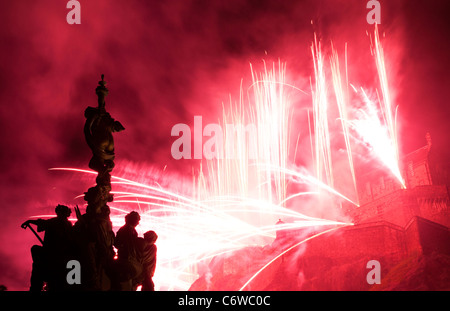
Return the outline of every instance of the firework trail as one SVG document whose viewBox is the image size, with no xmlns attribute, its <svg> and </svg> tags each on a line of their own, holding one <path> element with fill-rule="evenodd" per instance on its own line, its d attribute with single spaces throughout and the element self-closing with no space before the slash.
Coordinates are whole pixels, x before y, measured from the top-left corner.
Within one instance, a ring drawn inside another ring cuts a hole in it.
<svg viewBox="0 0 450 311">
<path fill-rule="evenodd" d="M 355 92 L 359 94 L 362 99 L 363 107 L 356 110 L 354 119 L 348 121 L 348 123 L 357 133 L 361 138 L 370 148 L 372 153 L 387 167 L 403 188 L 406 188 L 405 183 L 400 171 L 399 160 L 399 153 L 398 140 L 396 128 L 396 117 L 397 107 L 394 109 L 390 95 L 383 50 L 381 43 L 377 26 L 375 25 L 374 37 L 371 41 L 371 52 L 375 59 L 382 95 L 382 100 L 378 99 L 380 104 L 378 109 L 376 102 L 370 99 L 362 87 L 359 93 L 356 88 L 352 86 Z"/>
<path fill-rule="evenodd" d="M 342 77 L 337 51 L 331 43 L 330 69 L 333 88 L 342 128 L 342 132 L 345 143 L 349 166 L 356 195 L 357 195 L 357 183 L 353 160 L 353 156 L 349 128 L 353 129 L 370 149 L 372 154 L 385 165 L 405 189 L 405 184 L 400 172 L 398 140 L 396 129 L 396 114 L 398 106 L 394 109 L 390 94 L 383 49 L 379 36 L 378 28 L 375 24 L 374 38 L 371 37 L 371 51 L 375 61 L 383 100 L 377 99 L 380 104 L 378 109 L 376 103 L 368 97 L 365 91 L 361 87 L 361 92 L 348 82 L 347 61 L 347 52 L 345 52 L 345 81 Z M 332 160 L 332 151 L 330 146 L 329 111 L 329 100 L 327 92 L 327 83 L 321 45 L 315 34 L 311 48 L 314 67 L 315 81 L 312 100 L 313 108 L 313 126 L 309 125 L 310 131 L 311 147 L 317 179 L 333 188 L 334 184 Z M 350 104 L 349 84 L 358 95 L 364 107 L 357 109 Z M 308 114 L 308 121 L 311 122 Z M 352 118 L 349 113 L 353 113 Z"/>
<path fill-rule="evenodd" d="M 314 134 L 314 146 L 313 151 L 316 176 L 320 181 L 324 181 L 333 188 L 334 183 L 331 152 L 330 141 L 330 136 L 328 122 L 328 99 L 326 79 L 324 68 L 324 58 L 322 54 L 320 41 L 318 42 L 316 34 L 314 34 L 314 44 L 311 45 L 311 49 L 314 67 L 315 79 L 315 87 L 312 91 L 313 97 L 312 95 Z M 323 176 L 325 173 L 325 181 Z"/>
<path fill-rule="evenodd" d="M 363 88 L 361 88 L 360 91 L 363 101 L 364 106 L 359 109 L 355 112 L 356 118 L 348 121 L 349 126 L 354 129 L 364 142 L 370 147 L 371 153 L 387 167 L 400 183 L 404 189 L 405 188 L 405 184 L 400 172 L 399 163 L 397 159 L 398 149 L 393 137 L 390 134 L 386 126 L 382 122 L 378 112 L 377 106 L 374 101 L 370 100 Z"/>
<path fill-rule="evenodd" d="M 396 118 L 394 115 L 394 110 L 390 94 L 384 58 L 384 51 L 380 39 L 377 25 L 375 23 L 374 38 L 374 45 L 372 50 L 375 55 L 376 64 L 383 98 L 382 103 L 380 106 L 382 110 L 382 114 L 385 121 L 390 141 L 391 139 L 392 156 L 394 163 L 389 163 L 389 167 L 394 175 L 401 184 L 403 188 L 406 188 L 405 184 L 400 172 L 399 165 L 399 154 L 397 133 Z M 397 107 L 395 109 L 397 112 Z"/>
<path fill-rule="evenodd" d="M 340 71 L 339 57 L 337 52 L 332 45 L 332 55 L 330 58 L 330 63 L 332 78 L 333 86 L 339 113 L 339 119 L 341 120 L 341 124 L 344 138 L 350 171 L 352 178 L 353 183 L 356 196 L 357 196 L 357 185 L 355 171 L 353 161 L 352 150 L 350 140 L 350 135 L 348 125 L 348 116 L 347 107 L 349 104 L 348 80 L 347 67 L 347 46 L 346 44 L 345 55 L 345 73 L 346 71 L 345 80 L 345 90 L 344 87 Z"/>
<path fill-rule="evenodd" d="M 289 145 L 289 132 L 290 126 L 289 122 L 290 106 L 290 102 L 285 87 L 285 72 L 286 68 L 285 64 L 279 63 L 277 71 L 274 64 L 272 70 L 268 71 L 264 62 L 264 73 L 258 76 L 252 69 L 253 90 L 255 111 L 255 120 L 258 131 L 257 141 L 258 145 L 258 165 L 276 164 L 281 167 L 286 167 L 288 163 Z M 280 202 L 284 200 L 286 196 L 286 180 L 283 173 L 273 174 L 266 170 L 265 175 L 258 178 L 260 183 L 265 183 L 266 187 L 265 192 L 270 196 L 275 195 L 276 202 Z M 273 198 L 269 197 L 269 202 L 274 202 Z"/>
</svg>

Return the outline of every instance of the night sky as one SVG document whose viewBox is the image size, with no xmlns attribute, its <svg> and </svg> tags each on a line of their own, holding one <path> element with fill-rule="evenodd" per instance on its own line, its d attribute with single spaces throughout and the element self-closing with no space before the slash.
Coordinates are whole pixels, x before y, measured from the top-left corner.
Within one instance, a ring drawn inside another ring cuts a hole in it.
<svg viewBox="0 0 450 311">
<path fill-rule="evenodd" d="M 37 242 L 31 232 L 20 229 L 20 224 L 32 215 L 51 214 L 57 202 L 73 206 L 75 196 L 87 190 L 88 182 L 80 183 L 69 174 L 49 171 L 53 167 L 76 167 L 86 169 L 91 155 L 83 136 L 84 108 L 97 105 L 95 90 L 101 74 L 105 74 L 109 90 L 106 106 L 111 115 L 125 126 L 126 130 L 115 134 L 117 166 L 153 167 L 189 177 L 194 161 L 174 161 L 169 150 L 174 139 L 170 134 L 172 126 L 178 123 L 192 125 L 195 115 L 202 115 L 205 123 L 217 122 L 222 109 L 222 102 L 228 102 L 230 94 L 237 99 L 241 80 L 246 87 L 251 83 L 250 62 L 258 71 L 264 59 L 267 63 L 280 60 L 287 63 L 287 81 L 301 88 L 309 89 L 309 78 L 313 73 L 310 47 L 314 32 L 322 39 L 325 53 L 329 51 L 330 39 L 341 52 L 347 41 L 350 81 L 371 87 L 377 83 L 367 32 L 373 32 L 373 26 L 366 23 L 366 0 L 282 1 L 247 0 L 209 1 L 177 1 L 111 0 L 81 1 L 81 25 L 69 25 L 66 21 L 66 1 L 43 0 L 39 1 L 10 0 L 0 2 L 0 123 L 2 127 L 0 142 L 1 177 L 0 282 L 12 290 L 28 290 L 31 267 L 30 247 Z M 391 89 L 395 103 L 399 106 L 400 153 L 405 154 L 425 145 L 425 133 L 430 132 L 435 145 L 447 151 L 450 111 L 449 9 L 448 1 L 381 1 L 381 31 L 384 35 L 383 41 Z"/>
</svg>

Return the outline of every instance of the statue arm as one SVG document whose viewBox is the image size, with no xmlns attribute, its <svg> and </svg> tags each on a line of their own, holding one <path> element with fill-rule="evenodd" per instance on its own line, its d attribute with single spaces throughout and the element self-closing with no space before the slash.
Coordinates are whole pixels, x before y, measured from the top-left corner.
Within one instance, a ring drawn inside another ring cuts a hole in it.
<svg viewBox="0 0 450 311">
<path fill-rule="evenodd" d="M 21 224 L 21 227 L 24 229 L 31 224 L 35 224 L 33 220 L 28 220 L 24 222 Z"/>
<path fill-rule="evenodd" d="M 125 130 L 124 126 L 118 121 L 114 121 L 113 126 L 113 131 L 115 132 L 119 132 Z"/>
<path fill-rule="evenodd" d="M 25 229 L 27 229 L 25 228 L 31 224 L 36 225 L 38 228 L 38 232 L 45 231 L 46 224 L 46 220 L 41 219 L 37 219 L 35 220 L 28 220 L 23 223 L 22 223 L 21 227 Z"/>
</svg>

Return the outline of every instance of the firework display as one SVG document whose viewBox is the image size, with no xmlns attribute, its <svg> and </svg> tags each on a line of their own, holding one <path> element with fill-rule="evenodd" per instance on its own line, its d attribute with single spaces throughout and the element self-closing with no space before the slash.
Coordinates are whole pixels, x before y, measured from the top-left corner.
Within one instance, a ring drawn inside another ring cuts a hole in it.
<svg viewBox="0 0 450 311">
<path fill-rule="evenodd" d="M 31 18 L 18 32 L 33 35 L 29 46 L 40 46 L 46 34 L 53 34 L 47 49 L 40 48 L 32 60 L 7 27 L 1 35 L 17 54 L 5 53 L 18 66 L 17 56 L 25 56 L 26 69 L 34 78 L 25 80 L 5 60 L 2 119 L 12 134 L 3 138 L 5 175 L 2 193 L 5 204 L 5 249 L 0 255 L 0 265 L 4 272 L 0 282 L 4 289 L 27 290 L 42 281 L 45 290 L 248 291 L 345 290 L 448 290 L 450 285 L 449 202 L 448 127 L 445 119 L 448 105 L 427 103 L 445 98 L 447 60 L 438 61 L 449 50 L 446 40 L 433 57 L 420 50 L 429 51 L 434 39 L 423 37 L 416 25 L 417 37 L 411 34 L 406 21 L 408 14 L 418 14 L 411 6 L 396 19 L 401 4 L 368 1 L 367 6 L 331 1 L 329 6 L 291 1 L 284 3 L 213 3 L 207 8 L 193 1 L 158 4 L 69 1 L 62 22 L 47 11 L 45 23 Z M 62 223 L 70 228 L 59 235 L 61 246 L 66 233 L 75 247 L 65 255 L 48 251 L 52 233 L 62 229 Z M 100 74 L 97 108 L 91 107 L 93 85 Z M 185 296 L 178 305 L 215 304 Z M 435 27 L 426 12 L 421 12 L 429 23 L 423 29 L 431 34 Z M 64 270 L 61 285 L 49 270 Z M 23 12 L 20 4 L 10 5 L 8 12 Z M 22 79 L 29 94 L 17 91 Z M 256 297 L 254 303 L 268 304 L 264 297 Z M 61 213 L 62 207 L 72 209 L 74 213 Z M 14 100 L 25 104 L 7 107 Z M 15 275 L 5 272 L 10 265 Z M 50 222 L 62 222 L 51 229 Z M 35 271 L 47 271 L 45 278 Z M 19 232 L 7 238 L 6 232 Z M 109 112 L 122 121 L 113 120 Z"/>
</svg>

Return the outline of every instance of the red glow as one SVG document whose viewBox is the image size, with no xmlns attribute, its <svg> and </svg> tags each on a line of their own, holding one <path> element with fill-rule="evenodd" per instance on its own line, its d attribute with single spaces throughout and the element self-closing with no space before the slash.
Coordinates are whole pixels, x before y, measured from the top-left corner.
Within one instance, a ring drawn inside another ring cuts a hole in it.
<svg viewBox="0 0 450 311">
<path fill-rule="evenodd" d="M 123 214 L 132 209 L 147 211 L 141 230 L 166 225 L 161 231 L 176 230 L 183 217 L 186 221 L 193 214 L 177 206 L 205 213 L 190 229 L 201 233 L 205 221 L 210 221 L 222 243 L 212 252 L 201 250 L 193 260 L 199 261 L 197 268 L 187 272 L 175 261 L 160 262 L 169 269 L 157 269 L 156 285 L 163 289 L 188 288 L 198 276 L 211 276 L 209 288 L 225 289 L 227 277 L 213 276 L 207 263 L 215 255 L 229 264 L 235 253 L 252 244 L 247 241 L 257 236 L 259 245 L 273 241 L 276 231 L 273 225 L 281 217 L 348 223 L 358 223 L 343 215 L 347 208 L 356 214 L 357 206 L 383 209 L 378 189 L 394 189 L 405 195 L 432 186 L 433 167 L 402 163 L 402 157 L 422 147 L 424 134 L 430 131 L 434 150 L 439 147 L 448 155 L 449 75 L 447 9 L 444 3 L 418 4 L 405 0 L 383 2 L 379 41 L 366 21 L 365 3 L 360 1 L 303 2 L 291 0 L 279 2 L 217 1 L 204 6 L 194 1 L 173 1 L 157 3 L 142 1 L 83 1 L 81 25 L 67 25 L 64 6 L 49 0 L 36 2 L 5 1 L 0 4 L 1 38 L 5 48 L 1 51 L 0 118 L 4 132 L 0 139 L 2 218 L 0 261 L 0 282 L 10 289 L 27 290 L 31 266 L 30 248 L 36 238 L 18 227 L 29 216 L 52 215 L 55 204 L 82 205 L 81 194 L 94 183 L 94 175 L 88 170 L 47 171 L 53 167 L 86 167 L 90 156 L 82 134 L 84 107 L 95 104 L 94 90 L 99 74 L 104 73 L 110 90 L 106 106 L 127 128 L 116 140 L 115 196 L 113 221 L 117 226 L 123 223 Z M 169 132 L 175 123 L 192 124 L 193 116 L 202 115 L 205 124 L 223 122 L 224 107 L 233 106 L 235 122 L 241 96 L 246 100 L 264 92 L 279 91 L 282 87 L 291 108 L 281 119 L 272 113 L 275 122 L 260 130 L 268 146 L 273 146 L 270 133 L 286 134 L 283 121 L 288 116 L 290 132 L 276 148 L 265 150 L 265 157 L 272 158 L 271 167 L 262 161 L 253 166 L 233 166 L 239 177 L 231 178 L 227 166 L 216 167 L 203 161 L 174 160 L 169 151 L 173 140 Z M 276 260 L 251 281 L 246 289 L 256 288 L 281 263 Z M 202 197 L 192 189 L 209 179 L 227 181 L 208 189 L 202 195 L 214 193 L 214 199 Z M 210 206 L 230 209 L 234 230 L 221 228 L 225 217 Z M 261 59 L 277 71 L 276 80 L 268 88 L 265 66 Z M 399 207 L 395 212 L 385 212 L 385 217 L 407 219 L 409 214 Z M 281 253 L 269 253 L 265 248 L 258 270 Z M 379 186 L 373 186 L 367 173 L 380 169 Z M 256 271 L 242 273 L 242 280 L 234 280 L 238 290 Z M 313 45 L 314 57 L 309 49 L 315 32 L 321 45 L 320 55 Z M 261 198 L 246 182 L 251 175 L 251 184 L 269 191 Z M 180 217 L 158 223 L 164 213 L 177 211 Z M 284 256 L 295 258 L 303 251 L 302 244 Z M 320 66 L 324 69 L 322 82 L 315 79 Z M 167 249 L 167 258 L 177 259 L 175 250 Z M 300 271 L 288 266 L 287 271 L 298 273 L 294 279 L 302 279 Z M 285 222 L 286 231 L 302 225 Z M 285 69 L 281 80 L 277 66 L 281 63 Z M 359 218 L 372 220 L 373 210 Z M 275 175 L 272 184 L 262 173 Z M 394 197 L 399 206 L 407 199 Z M 235 240 L 234 229 L 244 238 Z M 434 210 L 446 210 L 436 202 Z M 333 232 L 333 238 L 338 235 L 348 229 Z M 426 214 L 422 204 L 416 208 Z M 330 237 L 322 234 L 316 241 Z M 288 283 L 287 288 L 300 288 Z M 312 106 L 313 94 L 317 105 Z"/>
</svg>

